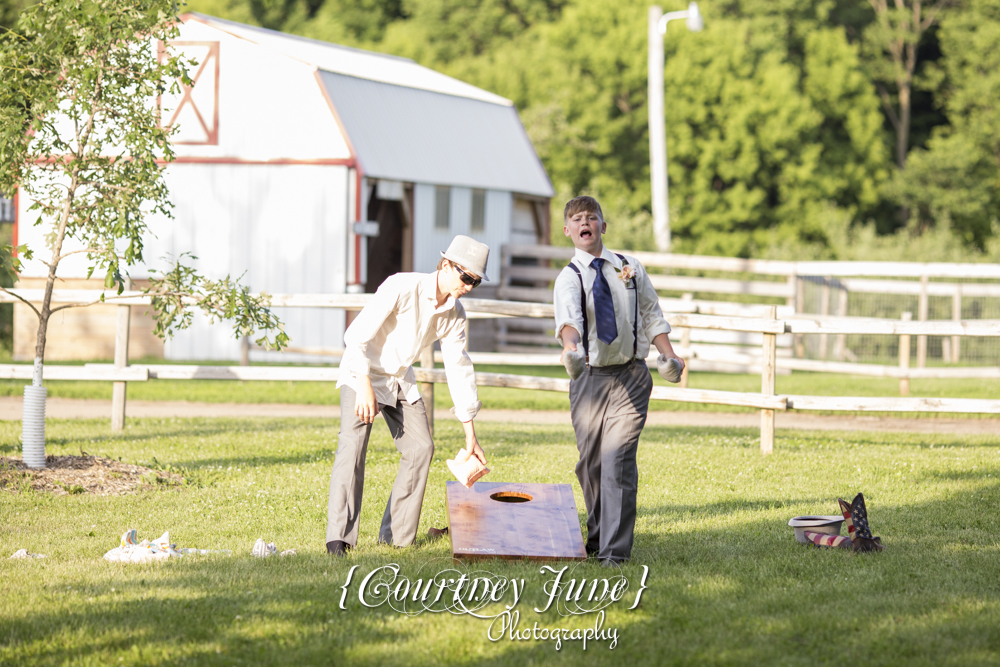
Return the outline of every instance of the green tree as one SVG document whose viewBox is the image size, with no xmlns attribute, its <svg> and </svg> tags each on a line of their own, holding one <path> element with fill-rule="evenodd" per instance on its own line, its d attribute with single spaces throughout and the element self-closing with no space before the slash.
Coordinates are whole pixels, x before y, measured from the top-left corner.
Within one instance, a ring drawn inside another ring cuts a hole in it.
<svg viewBox="0 0 1000 667">
<path fill-rule="evenodd" d="M 953 4 L 952 0 L 896 0 L 891 4 L 886 0 L 868 0 L 876 18 L 864 31 L 862 41 L 868 65 L 876 82 L 885 112 L 892 125 L 895 135 L 895 160 L 900 171 L 905 167 L 910 145 L 914 86 L 918 63 L 918 51 L 925 36 L 939 21 L 945 8 Z"/>
<path fill-rule="evenodd" d="M 44 0 L 22 12 L 16 29 L 0 37 L 0 191 L 20 190 L 39 214 L 36 224 L 51 223 L 44 264 L 49 267 L 40 308 L 22 299 L 38 316 L 33 385 L 41 385 L 47 330 L 53 313 L 73 305 L 52 306 L 52 293 L 60 263 L 69 255 L 85 253 L 92 273 L 104 276 L 105 287 L 123 291 L 125 268 L 142 263 L 147 216 L 158 212 L 169 217 L 171 207 L 161 165 L 173 159 L 168 129 L 160 127 L 157 96 L 187 77 L 185 61 L 176 56 L 158 57 L 156 45 L 177 35 L 175 5 L 169 0 Z M 235 281 L 206 281 L 180 266 L 149 288 L 161 325 L 158 331 L 165 336 L 189 323 L 177 310 L 195 304 L 212 317 L 233 318 L 237 337 L 264 330 L 258 342 L 281 347 L 288 340 L 268 306 L 268 296 L 252 297 Z M 21 262 L 9 245 L 0 256 L 7 273 L 17 271 Z M 17 251 L 25 258 L 44 249 L 21 246 Z M 70 238 L 80 247 L 68 250 Z"/>
<path fill-rule="evenodd" d="M 28 4 L 28 0 L 0 0 L 0 33 L 12 28 L 16 25 L 19 14 Z"/>
<path fill-rule="evenodd" d="M 666 38 L 666 113 L 673 227 L 679 250 L 744 255 L 791 238 L 822 241 L 825 232 L 817 220 L 831 204 L 860 219 L 875 214 L 882 204 L 881 186 L 890 174 L 877 95 L 860 62 L 858 51 L 841 29 L 820 26 L 818 17 L 801 35 L 792 29 L 797 15 L 772 14 L 740 18 L 720 17 L 709 4 L 704 8 L 708 29 L 696 35 L 673 29 Z M 622 217 L 645 221 L 650 207 L 646 97 L 646 3 L 609 4 L 593 0 L 580 0 L 565 8 L 559 20 L 532 29 L 501 50 L 449 67 L 449 72 L 513 99 L 558 191 L 569 194 L 587 191 L 613 203 Z"/>
<path fill-rule="evenodd" d="M 972 247 L 985 248 L 1000 218 L 1000 48 L 1000 3 L 996 0 L 972 0 L 962 12 L 953 12 L 942 21 L 939 37 L 944 55 L 939 72 L 943 80 L 940 101 L 950 125 L 939 127 L 925 149 L 913 149 L 905 172 L 895 180 L 893 192 L 901 203 L 915 211 L 917 231 L 933 223 L 950 228 Z"/>
</svg>

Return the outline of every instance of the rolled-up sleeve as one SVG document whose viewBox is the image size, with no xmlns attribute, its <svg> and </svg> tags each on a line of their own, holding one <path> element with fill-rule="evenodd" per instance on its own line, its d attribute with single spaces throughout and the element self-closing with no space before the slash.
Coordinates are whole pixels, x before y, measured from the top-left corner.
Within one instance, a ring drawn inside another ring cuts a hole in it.
<svg viewBox="0 0 1000 667">
<path fill-rule="evenodd" d="M 581 288 L 580 279 L 571 268 L 567 267 L 562 270 L 555 281 L 553 297 L 555 317 L 555 338 L 562 344 L 561 333 L 563 328 L 569 326 L 576 330 L 581 338 L 588 333 L 583 331 L 583 316 L 581 300 Z"/>
<path fill-rule="evenodd" d="M 460 304 L 456 304 L 457 315 L 446 323 L 440 337 L 440 342 L 447 380 L 454 407 L 454 415 L 462 422 L 468 422 L 474 419 L 482 407 L 478 394 L 473 363 L 466 350 L 466 319 L 464 309 Z"/>
<path fill-rule="evenodd" d="M 396 281 L 390 278 L 383 283 L 348 328 L 344 335 L 345 353 L 341 364 L 341 368 L 356 375 L 370 375 L 371 362 L 367 355 L 368 345 L 377 335 L 384 322 L 397 306 L 399 292 Z"/>
<path fill-rule="evenodd" d="M 642 318 L 642 324 L 648 341 L 652 341 L 658 334 L 670 334 L 671 326 L 665 319 L 659 304 L 659 297 L 644 268 L 639 262 L 633 261 L 636 268 L 636 283 L 639 290 L 638 297 L 639 307 Z"/>
</svg>

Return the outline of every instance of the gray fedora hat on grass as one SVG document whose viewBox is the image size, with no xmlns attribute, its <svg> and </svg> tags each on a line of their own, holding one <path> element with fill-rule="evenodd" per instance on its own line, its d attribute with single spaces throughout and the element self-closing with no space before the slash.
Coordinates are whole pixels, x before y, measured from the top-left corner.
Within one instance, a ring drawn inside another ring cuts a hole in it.
<svg viewBox="0 0 1000 667">
<path fill-rule="evenodd" d="M 489 246 L 464 235 L 458 235 L 452 241 L 446 251 L 441 252 L 442 257 L 460 266 L 467 271 L 478 275 L 482 280 L 487 281 L 486 270 L 489 253 Z"/>
</svg>

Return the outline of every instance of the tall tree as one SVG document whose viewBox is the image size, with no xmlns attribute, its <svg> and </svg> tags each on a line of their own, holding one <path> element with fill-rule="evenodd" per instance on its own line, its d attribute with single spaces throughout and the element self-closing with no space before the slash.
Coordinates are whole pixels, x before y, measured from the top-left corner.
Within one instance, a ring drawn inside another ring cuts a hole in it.
<svg viewBox="0 0 1000 667">
<path fill-rule="evenodd" d="M 864 42 L 867 53 L 870 57 L 867 62 L 873 73 L 883 106 L 895 132 L 895 155 L 897 167 L 902 170 L 905 166 L 910 146 L 914 84 L 918 63 L 918 50 L 927 33 L 940 19 L 943 10 L 952 4 L 954 0 L 891 0 L 868 0 L 875 14 L 875 19 L 864 31 Z"/>
<path fill-rule="evenodd" d="M 925 149 L 915 148 L 911 152 L 906 171 L 895 180 L 894 193 L 900 202 L 915 212 L 917 229 L 933 224 L 950 227 L 967 245 L 984 248 L 1000 227 L 1000 47 L 1000 0 L 970 0 L 960 11 L 950 12 L 942 22 L 939 37 L 944 57 L 941 62 L 940 73 L 943 79 L 938 100 L 950 123 L 938 128 Z"/>
</svg>

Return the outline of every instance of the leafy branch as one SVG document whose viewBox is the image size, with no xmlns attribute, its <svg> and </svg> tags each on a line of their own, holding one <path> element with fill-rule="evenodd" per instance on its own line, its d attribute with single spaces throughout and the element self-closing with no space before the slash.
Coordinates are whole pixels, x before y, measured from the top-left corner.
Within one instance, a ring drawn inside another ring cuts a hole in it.
<svg viewBox="0 0 1000 667">
<path fill-rule="evenodd" d="M 270 309 L 270 297 L 267 293 L 251 294 L 248 288 L 240 284 L 242 276 L 234 280 L 227 276 L 220 280 L 212 280 L 199 275 L 194 268 L 181 263 L 185 256 L 195 261 L 197 257 L 188 253 L 182 253 L 175 263 L 173 268 L 161 278 L 154 279 L 144 293 L 151 296 L 155 322 L 154 334 L 162 338 L 170 338 L 178 331 L 189 327 L 193 320 L 193 308 L 198 308 L 214 323 L 225 319 L 233 321 L 234 338 L 250 337 L 256 332 L 263 334 L 255 340 L 257 345 L 269 349 L 280 350 L 288 345 L 289 339 L 282 329 L 282 323 Z"/>
</svg>

